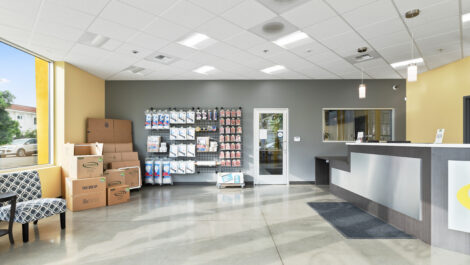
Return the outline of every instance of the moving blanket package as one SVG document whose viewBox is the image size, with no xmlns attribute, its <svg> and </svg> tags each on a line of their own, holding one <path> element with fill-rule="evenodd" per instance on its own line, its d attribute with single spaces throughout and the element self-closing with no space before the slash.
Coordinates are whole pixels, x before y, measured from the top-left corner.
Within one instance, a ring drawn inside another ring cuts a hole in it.
<svg viewBox="0 0 470 265">
<path fill-rule="evenodd" d="M 90 178 L 102 176 L 103 170 L 103 158 L 102 154 L 103 144 L 98 143 L 82 144 L 71 144 L 69 143 L 64 145 L 64 161 L 62 166 L 64 175 L 69 178 L 75 179 Z"/>
</svg>

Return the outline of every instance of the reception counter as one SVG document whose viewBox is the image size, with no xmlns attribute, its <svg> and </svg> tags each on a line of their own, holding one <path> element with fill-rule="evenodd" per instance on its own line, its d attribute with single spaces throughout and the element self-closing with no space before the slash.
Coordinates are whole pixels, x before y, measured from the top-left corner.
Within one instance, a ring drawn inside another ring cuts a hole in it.
<svg viewBox="0 0 470 265">
<path fill-rule="evenodd" d="M 396 144 L 374 143 L 348 143 L 347 160 L 330 161 L 330 189 L 332 193 L 348 201 L 410 234 L 432 245 L 452 250 L 470 254 L 470 145 L 434 144 Z"/>
</svg>

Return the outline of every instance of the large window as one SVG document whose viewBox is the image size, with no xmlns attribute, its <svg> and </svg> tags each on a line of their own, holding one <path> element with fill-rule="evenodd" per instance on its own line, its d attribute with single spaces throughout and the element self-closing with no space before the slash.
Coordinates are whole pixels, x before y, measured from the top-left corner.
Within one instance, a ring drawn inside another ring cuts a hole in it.
<svg viewBox="0 0 470 265">
<path fill-rule="evenodd" d="M 359 132 L 363 132 L 364 136 L 367 140 L 388 141 L 393 140 L 393 127 L 394 113 L 393 109 L 323 109 L 323 141 L 327 142 L 330 141 L 336 142 L 338 141 L 342 142 L 355 141 Z"/>
<path fill-rule="evenodd" d="M 29 53 L 4 43 L 0 41 L 0 165 L 0 170 L 31 166 L 51 163 L 50 128 L 53 124 L 50 120 L 50 87 L 52 72 L 52 63 Z"/>
</svg>

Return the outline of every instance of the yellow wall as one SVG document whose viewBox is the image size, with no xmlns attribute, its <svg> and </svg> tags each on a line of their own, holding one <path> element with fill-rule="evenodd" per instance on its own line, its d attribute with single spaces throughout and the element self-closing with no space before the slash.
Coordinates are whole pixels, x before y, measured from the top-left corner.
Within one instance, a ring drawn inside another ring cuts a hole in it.
<svg viewBox="0 0 470 265">
<path fill-rule="evenodd" d="M 37 129 L 38 155 L 38 164 L 49 164 L 49 62 L 35 57 L 36 95 L 36 107 Z"/>
<path fill-rule="evenodd" d="M 58 166 L 63 165 L 63 147 L 64 143 L 82 143 L 86 142 L 86 120 L 91 117 L 96 118 L 105 118 L 105 81 L 74 66 L 65 62 L 55 62 L 54 66 L 55 76 L 55 161 Z M 65 192 L 65 180 L 62 178 L 61 190 Z"/>
<path fill-rule="evenodd" d="M 407 139 L 413 142 L 428 143 L 434 142 L 437 128 L 445 128 L 444 143 L 463 143 L 463 97 L 470 95 L 470 56 L 458 61 L 427 72 L 420 74 L 417 82 L 407 82 L 407 101 L 406 105 L 407 119 L 406 123 L 407 131 Z"/>
</svg>

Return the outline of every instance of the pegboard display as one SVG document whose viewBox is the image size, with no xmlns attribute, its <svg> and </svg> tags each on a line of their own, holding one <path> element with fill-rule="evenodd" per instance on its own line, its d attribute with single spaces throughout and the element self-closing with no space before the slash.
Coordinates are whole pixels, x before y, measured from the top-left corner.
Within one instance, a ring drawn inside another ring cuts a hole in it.
<svg viewBox="0 0 470 265">
<path fill-rule="evenodd" d="M 160 161 L 169 162 L 170 168 L 169 175 L 188 175 L 197 173 L 240 172 L 243 167 L 243 117 L 241 107 L 226 107 L 210 108 L 197 107 L 193 108 L 151 108 L 145 112 L 145 129 L 148 133 L 147 142 L 147 157 L 145 175 L 144 179 L 146 184 L 172 184 L 171 177 L 165 182 L 162 170 L 161 165 L 155 166 L 150 166 L 150 161 Z M 191 162 L 195 165 L 187 165 L 186 170 L 182 169 L 182 164 Z M 155 178 L 151 179 L 152 174 Z"/>
</svg>

